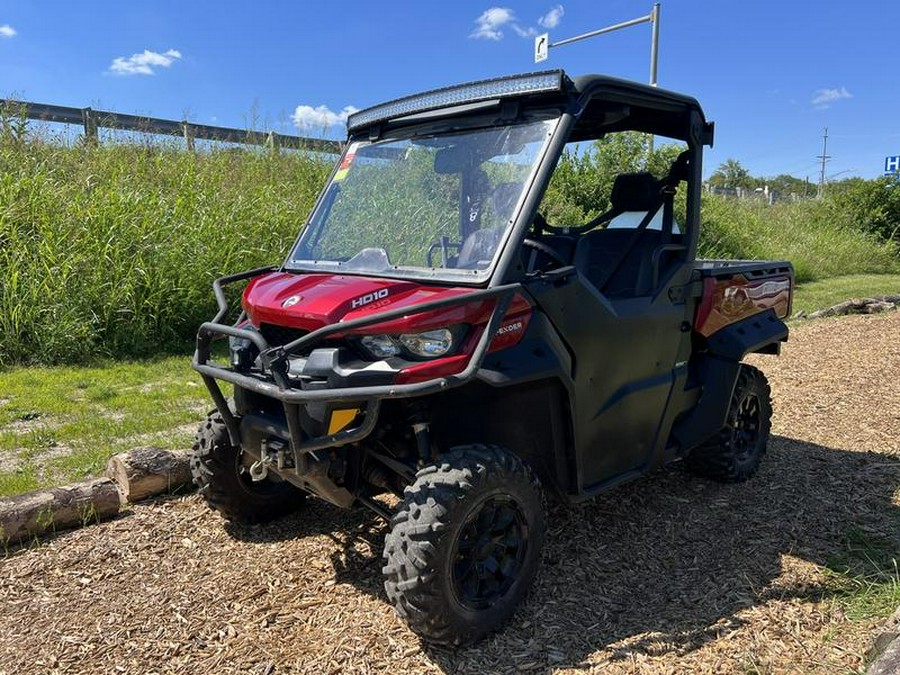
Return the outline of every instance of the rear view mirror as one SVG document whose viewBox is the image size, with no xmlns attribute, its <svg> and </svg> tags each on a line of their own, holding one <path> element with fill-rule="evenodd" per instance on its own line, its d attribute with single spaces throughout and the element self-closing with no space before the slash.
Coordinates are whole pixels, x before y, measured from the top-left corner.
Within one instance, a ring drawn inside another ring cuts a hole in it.
<svg viewBox="0 0 900 675">
<path fill-rule="evenodd" d="M 471 166 L 475 159 L 470 148 L 464 145 L 454 145 L 439 149 L 435 154 L 434 165 L 434 170 L 436 174 L 452 174 L 461 173 Z"/>
</svg>

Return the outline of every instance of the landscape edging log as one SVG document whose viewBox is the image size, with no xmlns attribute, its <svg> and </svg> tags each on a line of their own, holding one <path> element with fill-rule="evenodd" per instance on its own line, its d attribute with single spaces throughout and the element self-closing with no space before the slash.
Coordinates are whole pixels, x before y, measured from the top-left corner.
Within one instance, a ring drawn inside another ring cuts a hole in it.
<svg viewBox="0 0 900 675">
<path fill-rule="evenodd" d="M 9 497 L 0 497 L 0 539 L 4 544 L 8 542 L 15 543 L 58 530 L 81 526 L 115 516 L 119 512 L 121 505 L 120 494 L 115 482 L 104 478 L 63 486 L 34 491 Z"/>
<path fill-rule="evenodd" d="M 825 309 L 813 312 L 803 318 L 813 319 L 852 314 L 872 314 L 895 309 L 900 305 L 900 295 L 885 295 L 868 298 L 854 298 Z"/>
<path fill-rule="evenodd" d="M 192 481 L 190 466 L 190 452 L 173 452 L 153 447 L 140 447 L 127 452 L 120 453 L 109 459 L 106 468 L 106 476 L 118 485 L 125 501 L 133 503 L 159 494 L 175 492 L 190 485 Z"/>
<path fill-rule="evenodd" d="M 884 623 L 875 639 L 872 648 L 866 653 L 866 660 L 872 662 L 867 671 L 867 675 L 894 675 L 900 672 L 900 607 Z"/>
<path fill-rule="evenodd" d="M 900 638 L 895 638 L 871 665 L 867 671 L 867 675 L 895 675 L 900 672 Z"/>
</svg>

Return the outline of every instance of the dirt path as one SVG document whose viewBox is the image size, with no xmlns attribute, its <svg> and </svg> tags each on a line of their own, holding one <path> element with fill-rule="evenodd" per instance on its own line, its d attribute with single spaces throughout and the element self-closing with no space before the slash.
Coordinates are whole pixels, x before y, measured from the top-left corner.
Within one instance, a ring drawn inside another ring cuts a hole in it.
<svg viewBox="0 0 900 675">
<path fill-rule="evenodd" d="M 769 456 L 757 477 L 742 486 L 719 486 L 672 468 L 574 509 L 554 508 L 541 574 L 526 604 L 502 633 L 472 648 L 454 652 L 424 648 L 394 615 L 381 589 L 380 556 L 384 530 L 362 513 L 344 513 L 321 503 L 274 525 L 250 529 L 227 527 L 194 496 L 141 506 L 116 521 L 59 536 L 41 546 L 15 553 L 0 563 L 0 673 L 165 673 L 422 672 L 469 673 L 530 671 L 628 673 L 848 673 L 860 669 L 874 621 L 848 616 L 821 566 L 846 558 L 855 574 L 867 571 L 848 551 L 848 542 L 860 536 L 898 550 L 900 457 L 900 313 L 821 321 L 797 327 L 782 358 L 754 358 L 770 375 L 777 410 Z"/>
</svg>

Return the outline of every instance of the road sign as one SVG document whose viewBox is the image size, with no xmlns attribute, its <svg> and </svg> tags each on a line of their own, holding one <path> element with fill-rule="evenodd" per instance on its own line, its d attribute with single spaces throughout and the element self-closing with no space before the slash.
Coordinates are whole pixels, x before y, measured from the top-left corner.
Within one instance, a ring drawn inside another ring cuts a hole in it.
<svg viewBox="0 0 900 675">
<path fill-rule="evenodd" d="M 534 56 L 535 64 L 544 61 L 548 58 L 549 44 L 549 33 L 545 33 L 535 37 L 534 50 Z"/>
<path fill-rule="evenodd" d="M 885 158 L 885 164 L 884 171 L 886 175 L 892 175 L 900 171 L 900 156 L 889 156 Z"/>
</svg>

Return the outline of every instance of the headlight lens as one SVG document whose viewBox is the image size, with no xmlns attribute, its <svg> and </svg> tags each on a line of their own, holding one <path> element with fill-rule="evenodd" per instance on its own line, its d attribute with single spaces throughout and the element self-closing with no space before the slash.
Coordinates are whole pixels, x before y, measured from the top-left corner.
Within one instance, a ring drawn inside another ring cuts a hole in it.
<svg viewBox="0 0 900 675">
<path fill-rule="evenodd" d="M 435 358 L 443 356 L 451 352 L 455 345 L 453 329 L 443 328 L 413 334 L 389 335 L 369 335 L 361 337 L 359 343 L 374 359 L 385 359 L 401 355 L 405 353 L 414 357 L 425 358 Z M 456 334 L 460 335 L 461 331 L 457 329 Z"/>
<path fill-rule="evenodd" d="M 391 336 L 385 335 L 371 335 L 361 338 L 360 343 L 374 358 L 383 359 L 398 355 L 401 351 L 401 346 L 395 342 Z"/>
<path fill-rule="evenodd" d="M 229 345 L 230 359 L 232 367 L 235 371 L 244 373 L 249 371 L 252 367 L 258 351 L 255 346 L 249 339 L 229 336 Z"/>
<path fill-rule="evenodd" d="M 415 355 L 420 357 L 431 358 L 442 356 L 448 353 L 453 345 L 453 337 L 451 331 L 447 329 L 438 329 L 416 334 L 403 334 L 399 336 L 399 340 L 405 348 Z"/>
</svg>

